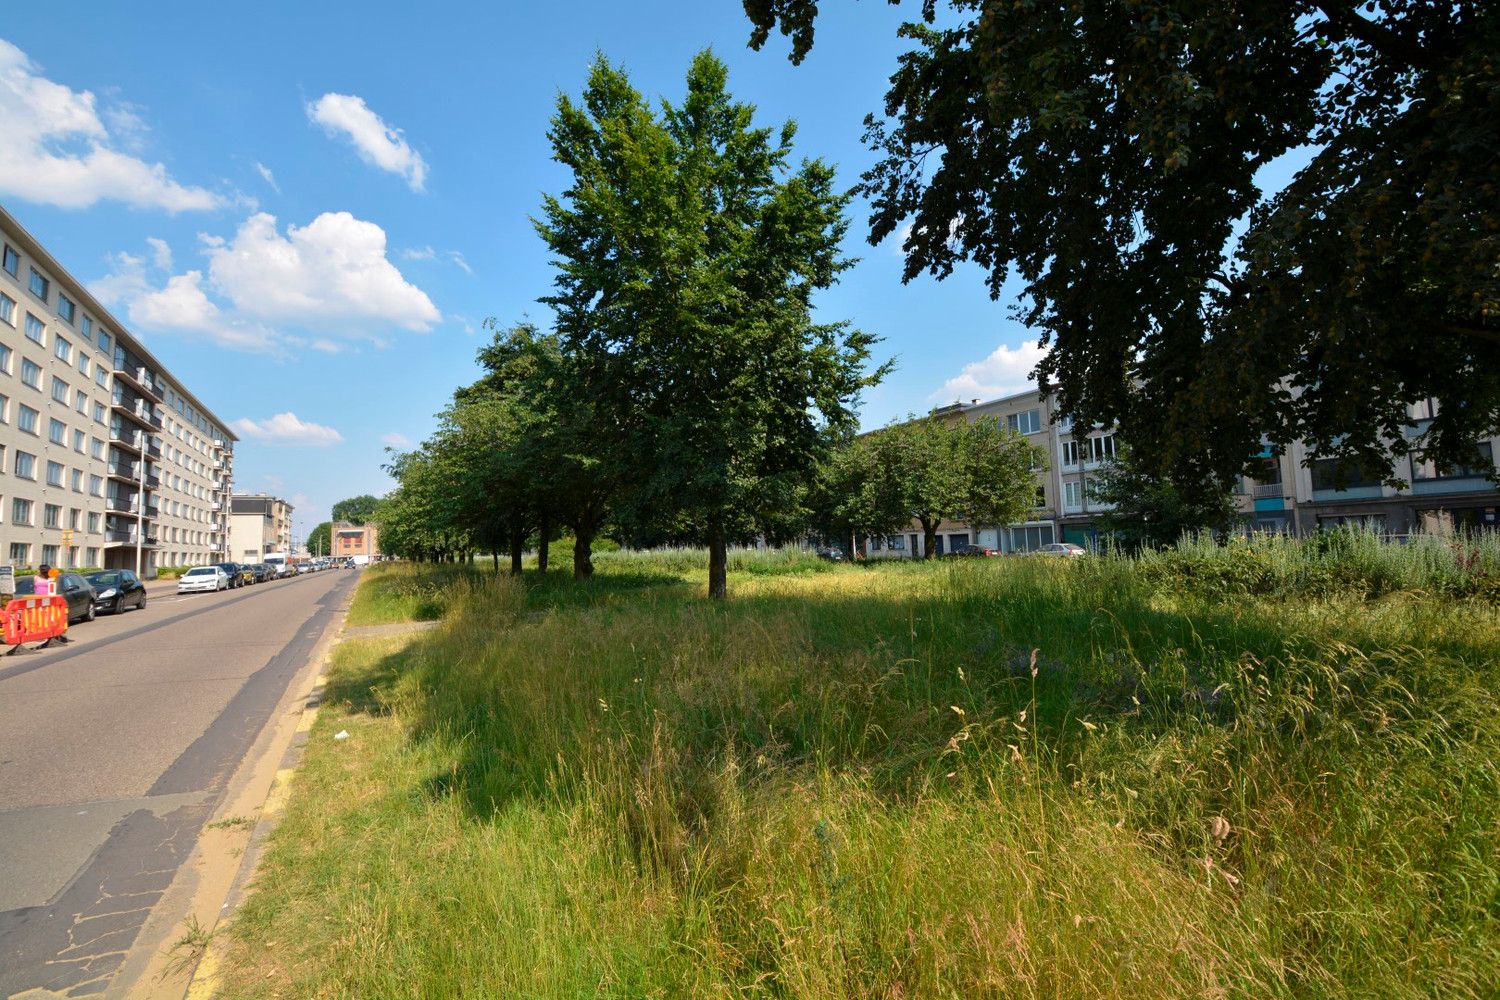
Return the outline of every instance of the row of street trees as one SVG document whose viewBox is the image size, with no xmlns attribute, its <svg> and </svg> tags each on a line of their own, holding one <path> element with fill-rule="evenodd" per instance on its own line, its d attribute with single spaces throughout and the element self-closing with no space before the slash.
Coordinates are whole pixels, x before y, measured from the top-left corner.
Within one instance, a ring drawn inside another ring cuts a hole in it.
<svg viewBox="0 0 1500 1000">
<path fill-rule="evenodd" d="M 554 256 L 553 331 L 522 325 L 500 332 L 480 356 L 483 377 L 458 391 L 431 439 L 389 466 L 399 483 L 381 513 L 386 548 L 421 558 L 508 547 L 516 571 L 525 541 L 534 535 L 542 546 L 562 527 L 574 535 L 574 575 L 591 574 L 590 543 L 607 522 L 657 537 L 698 538 L 710 548 L 710 596 L 726 596 L 726 545 L 754 533 L 779 538 L 796 527 L 808 481 L 834 443 L 853 434 L 858 394 L 887 371 L 869 364 L 875 338 L 844 323 L 813 322 L 812 293 L 830 286 L 851 262 L 840 253 L 848 195 L 836 189 L 833 168 L 816 159 L 792 163 L 793 123 L 774 130 L 753 125 L 753 107 L 731 99 L 724 65 L 707 51 L 692 60 L 683 101 L 655 106 L 635 90 L 624 71 L 598 58 L 580 100 L 561 97 L 549 131 L 554 157 L 572 174 L 567 190 L 545 198 L 536 229 Z"/>
</svg>

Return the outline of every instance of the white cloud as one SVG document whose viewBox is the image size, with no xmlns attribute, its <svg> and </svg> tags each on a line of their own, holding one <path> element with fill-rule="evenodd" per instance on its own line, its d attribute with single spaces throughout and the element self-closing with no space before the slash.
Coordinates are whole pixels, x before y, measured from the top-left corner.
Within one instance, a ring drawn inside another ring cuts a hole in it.
<svg viewBox="0 0 1500 1000">
<path fill-rule="evenodd" d="M 376 167 L 402 176 L 413 191 L 423 191 L 428 167 L 422 157 L 408 145 L 401 130 L 387 124 L 357 96 L 328 93 L 305 107 L 309 119 L 322 126 L 329 135 L 335 137 L 342 135 L 351 142 L 363 160 Z"/>
<path fill-rule="evenodd" d="M 153 262 L 157 268 L 170 272 L 173 268 L 173 255 L 170 247 L 164 240 L 154 237 L 148 237 L 146 241 L 153 251 Z"/>
<path fill-rule="evenodd" d="M 0 144 L 0 194 L 65 208 L 86 208 L 101 200 L 116 200 L 140 208 L 158 208 L 173 212 L 213 209 L 226 204 L 225 198 L 201 187 L 185 186 L 172 179 L 163 163 L 149 163 L 116 147 L 137 145 L 145 128 L 133 107 L 123 104 L 102 108 L 91 91 L 76 91 L 40 76 L 40 68 L 14 45 L 0 38 L 0 121 L 5 123 L 5 141 Z"/>
<path fill-rule="evenodd" d="M 441 314 L 424 291 L 407 282 L 386 256 L 386 233 L 377 225 L 342 212 L 321 214 L 305 227 L 290 226 L 282 237 L 273 216 L 261 212 L 250 217 L 228 243 L 207 246 L 211 284 L 245 314 L 263 320 L 296 322 L 348 328 L 368 327 L 372 321 L 421 332 L 440 322 Z"/>
<path fill-rule="evenodd" d="M 474 273 L 472 268 L 466 260 L 464 256 L 460 251 L 454 250 L 448 250 L 447 255 L 453 263 L 467 274 L 471 275 Z"/>
<path fill-rule="evenodd" d="M 254 165 L 257 171 L 263 179 L 278 195 L 282 192 L 270 168 L 263 164 L 257 161 Z"/>
<path fill-rule="evenodd" d="M 410 447 L 411 442 L 407 437 L 399 433 L 389 433 L 381 436 L 381 442 L 386 446 L 397 449 L 405 449 Z"/>
<path fill-rule="evenodd" d="M 403 259 L 424 261 L 434 259 L 436 255 L 435 251 L 430 245 L 418 248 L 408 248 L 402 251 L 401 255 Z"/>
<path fill-rule="evenodd" d="M 208 266 L 170 276 L 161 287 L 147 277 L 146 258 L 121 251 L 110 258 L 111 272 L 89 286 L 100 299 L 124 312 L 143 334 L 159 330 L 202 335 L 223 347 L 288 355 L 305 347 L 332 355 L 347 348 L 340 338 L 384 345 L 383 333 L 392 327 L 427 332 L 443 318 L 423 290 L 408 282 L 386 256 L 386 235 L 379 226 L 344 213 L 324 213 L 305 227 L 290 226 L 283 236 L 274 217 L 259 212 L 245 221 L 231 240 L 200 232 L 197 242 Z M 165 241 L 149 238 L 154 264 L 170 273 L 173 253 Z M 317 334 L 303 338 L 286 329 L 299 327 Z"/>
<path fill-rule="evenodd" d="M 931 395 L 928 400 L 936 402 L 967 401 L 977 398 L 983 400 L 1019 393 L 1035 386 L 1031 372 L 1047 353 L 1035 340 L 1024 341 L 1015 348 L 1002 345 L 983 360 L 965 365 L 959 375 L 947 380 L 941 389 Z"/>
<path fill-rule="evenodd" d="M 330 427 L 302 420 L 289 410 L 260 421 L 244 418 L 234 421 L 230 427 L 243 438 L 274 445 L 285 445 L 326 447 L 341 443 L 344 439 L 338 431 Z"/>
</svg>

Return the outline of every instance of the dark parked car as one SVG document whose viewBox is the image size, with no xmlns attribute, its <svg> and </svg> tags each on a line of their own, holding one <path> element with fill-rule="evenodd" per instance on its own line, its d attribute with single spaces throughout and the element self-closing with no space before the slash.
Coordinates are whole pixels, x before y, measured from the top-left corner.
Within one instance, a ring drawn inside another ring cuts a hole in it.
<svg viewBox="0 0 1500 1000">
<path fill-rule="evenodd" d="M 833 562 L 840 562 L 845 561 L 845 553 L 840 549 L 830 547 L 826 547 L 816 551 L 817 558 Z"/>
<path fill-rule="evenodd" d="M 252 578 L 252 582 L 257 584 L 262 583 L 271 578 L 269 569 L 265 563 L 256 563 L 254 564 L 248 564 L 245 568 Z"/>
<path fill-rule="evenodd" d="M 146 605 L 146 591 L 144 585 L 131 570 L 107 570 L 88 574 L 86 578 L 95 590 L 94 608 L 99 612 L 110 613 L 121 612 L 130 608 L 144 609 Z"/>
<path fill-rule="evenodd" d="M 63 572 L 54 580 L 55 592 L 67 598 L 69 624 L 79 620 L 92 621 L 95 617 L 95 591 L 88 581 L 79 574 Z M 35 592 L 35 576 L 29 576 L 16 579 L 16 597 L 34 596 Z"/>
<path fill-rule="evenodd" d="M 240 564 L 232 562 L 226 562 L 224 563 L 216 564 L 219 568 L 223 569 L 229 578 L 229 589 L 243 586 L 245 582 Z"/>
<path fill-rule="evenodd" d="M 997 557 L 1003 554 L 995 549 L 979 546 L 971 546 L 957 549 L 948 554 L 954 557 L 972 558 Z"/>
</svg>

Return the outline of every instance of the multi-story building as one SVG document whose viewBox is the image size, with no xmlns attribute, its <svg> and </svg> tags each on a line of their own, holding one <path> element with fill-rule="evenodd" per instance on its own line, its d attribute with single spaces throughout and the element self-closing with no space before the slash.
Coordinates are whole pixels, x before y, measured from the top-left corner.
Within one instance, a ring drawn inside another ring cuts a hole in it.
<svg viewBox="0 0 1500 1000">
<path fill-rule="evenodd" d="M 0 206 L 0 470 L 0 555 L 14 566 L 133 568 L 149 579 L 160 566 L 203 565 L 223 560 L 228 552 L 223 511 L 231 487 L 234 434 L 27 231 Z"/>
<path fill-rule="evenodd" d="M 352 557 L 364 557 L 372 559 L 378 555 L 378 526 L 372 523 L 360 525 L 345 521 L 339 521 L 332 524 L 331 555 L 337 558 Z"/>
<path fill-rule="evenodd" d="M 293 506 L 283 499 L 264 493 L 232 495 L 230 502 L 230 556 L 237 561 L 260 562 L 266 554 L 277 552 L 290 554 L 292 550 L 292 522 Z"/>
<path fill-rule="evenodd" d="M 1500 436 L 1480 443 L 1473 462 L 1465 468 L 1441 471 L 1417 452 L 1397 460 L 1389 469 L 1367 470 L 1316 457 L 1301 441 L 1278 453 L 1267 447 L 1260 459 L 1265 471 L 1239 479 L 1235 502 L 1251 529 L 1305 535 L 1340 524 L 1361 523 L 1395 535 L 1446 528 L 1500 529 L 1500 492 L 1495 485 Z M 992 418 L 1024 435 L 1047 453 L 1047 466 L 1037 470 L 1037 503 L 1030 517 L 1022 523 L 1000 526 L 944 522 L 938 528 L 937 555 L 976 545 L 1009 553 L 1033 551 L 1054 541 L 1088 545 L 1098 538 L 1093 519 L 1102 509 L 1090 496 L 1089 479 L 1118 454 L 1115 428 L 1098 426 L 1076 437 L 1071 422 L 1057 411 L 1055 399 L 1034 390 L 984 402 L 957 403 L 934 410 L 933 417 L 957 419 Z M 921 557 L 923 542 L 921 530 L 914 526 L 904 533 L 871 540 L 870 555 L 889 557 Z M 1428 399 L 1412 406 L 1408 437 L 1418 438 L 1434 415 L 1439 402 Z M 1405 489 L 1386 485 L 1388 479 L 1405 481 Z"/>
</svg>

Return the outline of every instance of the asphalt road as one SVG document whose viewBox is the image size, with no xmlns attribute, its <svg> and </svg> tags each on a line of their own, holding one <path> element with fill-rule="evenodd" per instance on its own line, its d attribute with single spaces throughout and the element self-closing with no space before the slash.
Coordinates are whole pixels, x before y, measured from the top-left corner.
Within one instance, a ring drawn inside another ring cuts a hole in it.
<svg viewBox="0 0 1500 1000">
<path fill-rule="evenodd" d="M 148 916 L 191 851 L 227 784 L 357 578 L 354 571 L 330 571 L 210 595 L 152 591 L 146 608 L 70 627 L 70 645 L 0 659 L 0 998 L 34 988 L 73 997 L 105 992 Z"/>
</svg>

